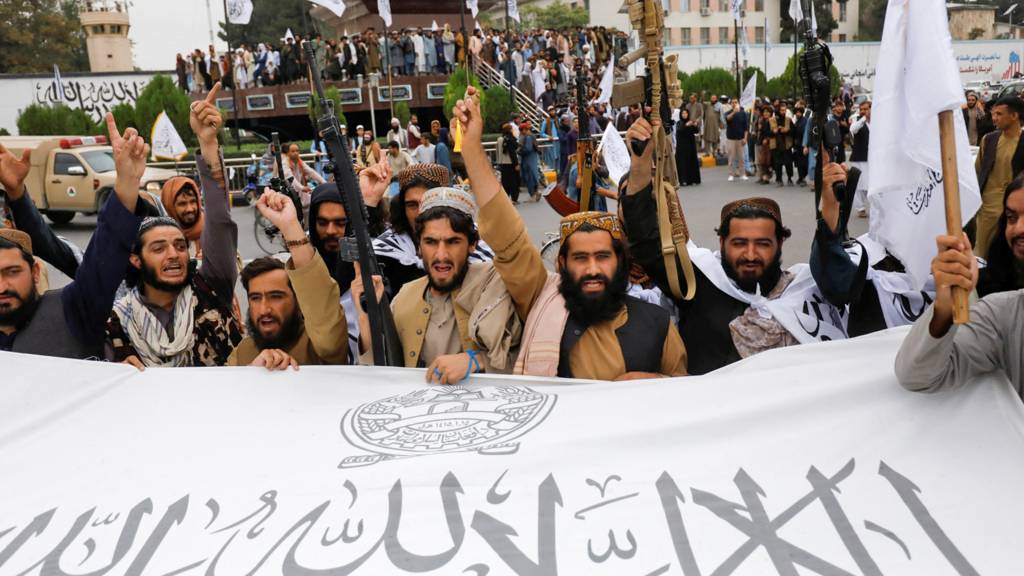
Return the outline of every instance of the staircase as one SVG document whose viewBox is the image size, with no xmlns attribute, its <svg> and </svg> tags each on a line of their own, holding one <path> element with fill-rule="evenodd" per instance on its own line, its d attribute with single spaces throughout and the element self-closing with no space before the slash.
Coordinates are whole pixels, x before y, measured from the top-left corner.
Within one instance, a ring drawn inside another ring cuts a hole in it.
<svg viewBox="0 0 1024 576">
<path fill-rule="evenodd" d="M 506 76 L 488 64 L 480 58 L 473 58 L 473 71 L 479 79 L 481 84 L 485 89 L 496 85 L 512 91 L 517 112 L 530 121 L 535 127 L 539 127 L 542 122 L 548 115 L 534 100 L 522 92 L 515 86 L 510 86 Z"/>
</svg>

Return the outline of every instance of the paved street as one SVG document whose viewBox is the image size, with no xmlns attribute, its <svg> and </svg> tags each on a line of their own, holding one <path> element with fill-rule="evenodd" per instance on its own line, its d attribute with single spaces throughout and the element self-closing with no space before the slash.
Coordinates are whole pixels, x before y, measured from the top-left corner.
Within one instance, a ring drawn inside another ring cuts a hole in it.
<svg viewBox="0 0 1024 576">
<path fill-rule="evenodd" d="M 718 245 L 715 229 L 718 225 L 721 207 L 726 203 L 741 198 L 757 195 L 773 198 L 780 203 L 785 223 L 794 232 L 784 249 L 784 263 L 807 262 L 815 225 L 814 218 L 813 194 L 809 188 L 764 186 L 756 184 L 755 180 L 728 182 L 725 166 L 702 170 L 703 185 L 681 188 L 681 197 L 691 233 L 699 245 L 709 247 Z M 543 243 L 546 232 L 557 232 L 558 216 L 544 201 L 537 203 L 527 201 L 520 204 L 520 210 L 535 242 Z M 264 254 L 255 242 L 253 207 L 235 207 L 232 212 L 239 229 L 239 252 L 246 261 Z M 84 248 L 92 235 L 96 218 L 79 215 L 69 224 L 55 227 L 56 232 Z M 867 230 L 867 219 L 851 218 L 851 236 L 859 235 Z M 60 273 L 51 270 L 51 280 L 56 287 L 68 282 Z M 527 198 L 524 192 L 520 198 Z"/>
</svg>

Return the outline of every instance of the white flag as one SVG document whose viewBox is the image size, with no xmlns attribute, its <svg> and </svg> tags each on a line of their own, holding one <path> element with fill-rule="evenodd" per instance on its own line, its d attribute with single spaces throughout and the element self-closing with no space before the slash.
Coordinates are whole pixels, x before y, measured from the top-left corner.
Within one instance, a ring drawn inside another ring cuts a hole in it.
<svg viewBox="0 0 1024 576">
<path fill-rule="evenodd" d="M 518 23 L 521 23 L 517 0 L 507 0 L 508 12 L 510 18 Z"/>
<path fill-rule="evenodd" d="M 339 18 L 343 16 L 346 8 L 343 0 L 308 0 L 311 2 L 328 9 Z"/>
<path fill-rule="evenodd" d="M 55 97 L 58 103 L 63 103 L 65 99 L 63 86 L 58 66 L 55 64 L 53 65 L 54 73 L 54 91 Z"/>
<path fill-rule="evenodd" d="M 609 172 L 610 181 L 617 184 L 624 175 L 629 172 L 630 166 L 630 154 L 622 137 L 616 130 L 613 122 L 609 122 L 602 136 L 601 145 L 602 154 Z"/>
<path fill-rule="evenodd" d="M 187 155 L 187 149 L 183 141 L 165 112 L 160 112 L 154 124 L 151 135 L 152 157 L 157 160 L 180 160 Z"/>
<path fill-rule="evenodd" d="M 384 21 L 385 27 L 390 27 L 392 23 L 392 17 L 390 4 L 390 0 L 377 0 L 378 7 L 378 11 L 380 16 Z"/>
<path fill-rule="evenodd" d="M 803 17 L 801 4 L 800 0 L 791 0 L 788 13 L 790 17 L 794 23 L 794 30 L 796 29 L 796 25 Z"/>
<path fill-rule="evenodd" d="M 768 54 L 772 53 L 773 47 L 770 37 L 770 35 L 767 25 L 765 28 L 765 48 Z M 764 72 L 767 74 L 767 71 Z"/>
<path fill-rule="evenodd" d="M 439 27 L 435 19 L 432 22 L 431 30 L 435 32 L 438 31 Z"/>
<path fill-rule="evenodd" d="M 475 23 L 475 28 L 478 30 L 484 31 L 483 30 L 478 20 Z"/>
<path fill-rule="evenodd" d="M 1018 4 L 1014 3 L 1016 4 L 1011 5 L 1003 14 L 1003 16 L 1007 16 L 1011 14 L 1014 11 Z"/>
<path fill-rule="evenodd" d="M 473 18 L 476 19 L 479 11 L 478 0 L 466 0 L 466 5 L 470 10 Z"/>
<path fill-rule="evenodd" d="M 285 36 L 281 40 L 286 41 L 291 38 L 294 42 L 294 35 L 290 28 L 287 28 Z"/>
<path fill-rule="evenodd" d="M 902 262 L 918 287 L 923 286 L 930 272 L 930 263 L 935 253 L 935 237 L 946 232 L 938 121 L 939 111 L 952 110 L 955 124 L 958 174 L 962 217 L 964 224 L 971 219 L 981 204 L 978 182 L 971 157 L 963 118 L 959 111 L 964 99 L 959 72 L 952 46 L 945 6 L 940 3 L 918 2 L 908 11 L 908 0 L 889 0 L 880 51 L 887 56 L 879 60 L 876 70 L 869 153 L 870 179 L 868 184 L 871 209 L 871 235 Z"/>
<path fill-rule="evenodd" d="M 753 107 L 756 96 L 757 75 L 755 72 L 748 81 L 740 97 L 740 107 L 744 109 L 749 109 Z"/>
<path fill-rule="evenodd" d="M 809 7 L 810 11 L 811 21 L 811 26 L 812 34 L 817 38 L 817 24 L 816 19 L 815 8 L 813 0 L 808 0 L 810 5 Z"/>
<path fill-rule="evenodd" d="M 744 60 L 749 60 L 749 52 L 750 48 L 746 30 L 745 27 L 740 29 L 740 49 Z"/>
<path fill-rule="evenodd" d="M 745 0 L 730 0 L 730 10 L 735 21 L 738 22 L 741 20 L 742 10 L 742 5 Z"/>
<path fill-rule="evenodd" d="M 614 55 L 612 55 L 603 75 L 599 86 L 600 94 L 594 103 L 609 103 L 613 89 L 614 83 L 614 68 L 615 60 Z"/>
<path fill-rule="evenodd" d="M 252 0 L 227 0 L 226 4 L 227 16 L 228 21 L 232 24 L 243 25 L 249 24 L 253 8 Z"/>
</svg>

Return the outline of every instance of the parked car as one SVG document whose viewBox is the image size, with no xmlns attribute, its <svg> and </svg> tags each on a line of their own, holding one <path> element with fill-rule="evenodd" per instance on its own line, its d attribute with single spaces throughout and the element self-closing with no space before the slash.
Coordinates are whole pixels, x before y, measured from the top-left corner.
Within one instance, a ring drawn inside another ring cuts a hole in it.
<svg viewBox="0 0 1024 576">
<path fill-rule="evenodd" d="M 995 100 L 1003 97 L 1012 95 L 1013 96 L 1021 97 L 1022 92 L 1024 92 L 1024 80 L 1017 80 L 1005 84 L 1002 87 L 994 97 Z"/>
</svg>

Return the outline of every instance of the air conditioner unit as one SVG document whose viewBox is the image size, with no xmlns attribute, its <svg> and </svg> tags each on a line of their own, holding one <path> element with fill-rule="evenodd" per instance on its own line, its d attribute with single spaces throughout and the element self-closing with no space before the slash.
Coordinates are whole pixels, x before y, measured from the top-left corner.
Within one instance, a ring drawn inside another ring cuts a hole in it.
<svg viewBox="0 0 1024 576">
<path fill-rule="evenodd" d="M 700 10 L 700 15 L 703 16 L 709 16 L 711 15 L 711 11 L 710 7 L 701 7 Z"/>
</svg>

